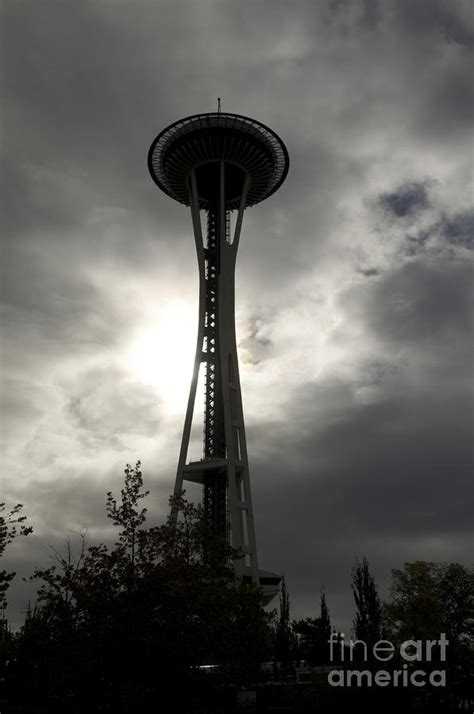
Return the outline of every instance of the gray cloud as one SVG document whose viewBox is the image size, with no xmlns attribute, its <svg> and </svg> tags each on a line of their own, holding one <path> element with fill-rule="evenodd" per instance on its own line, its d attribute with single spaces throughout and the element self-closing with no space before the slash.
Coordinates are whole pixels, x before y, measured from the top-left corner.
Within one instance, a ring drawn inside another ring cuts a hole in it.
<svg viewBox="0 0 474 714">
<path fill-rule="evenodd" d="M 372 277 L 376 276 L 380 274 L 377 268 L 359 268 L 359 272 L 366 277 Z"/>
<path fill-rule="evenodd" d="M 73 387 L 67 388 L 68 399 L 66 412 L 77 429 L 79 440 L 98 446 L 103 442 L 110 443 L 115 450 L 126 451 L 127 447 L 118 436 L 138 434 L 151 437 L 160 430 L 160 419 L 157 413 L 157 399 L 143 384 L 130 382 L 127 374 L 117 369 L 93 368 L 78 376 Z"/>
<path fill-rule="evenodd" d="M 399 187 L 394 193 L 385 194 L 380 197 L 380 203 L 387 211 L 392 213 L 398 218 L 406 216 L 427 207 L 428 203 L 426 187 L 421 184 L 413 183 Z"/>
<path fill-rule="evenodd" d="M 465 45 L 473 45 L 474 31 L 472 14 L 469 2 L 462 0 L 454 4 L 444 0 L 437 0 L 429 3 L 423 2 L 413 5 L 407 0 L 403 0 L 394 4 L 395 16 L 403 29 L 413 33 L 436 33 L 440 33 L 447 41 Z"/>
<path fill-rule="evenodd" d="M 265 359 L 271 346 L 271 340 L 264 335 L 264 322 L 257 318 L 249 320 L 248 331 L 248 335 L 239 341 L 240 356 L 241 360 L 245 363 L 256 365 Z"/>
<path fill-rule="evenodd" d="M 474 241 L 474 212 L 466 212 L 450 217 L 444 217 L 443 223 L 441 229 L 444 233 L 448 241 L 453 243 L 456 245 L 461 245 L 466 247 L 472 249 Z"/>
</svg>

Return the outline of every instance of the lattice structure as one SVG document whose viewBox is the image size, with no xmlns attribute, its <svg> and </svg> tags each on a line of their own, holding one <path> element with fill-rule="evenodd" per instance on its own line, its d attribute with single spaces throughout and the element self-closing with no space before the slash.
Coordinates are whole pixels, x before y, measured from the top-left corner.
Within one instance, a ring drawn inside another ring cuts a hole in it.
<svg viewBox="0 0 474 714">
<path fill-rule="evenodd" d="M 207 239 L 204 251 L 206 298 L 204 337 L 206 360 L 204 412 L 204 431 L 203 460 L 226 458 L 226 448 L 222 384 L 219 356 L 218 309 L 218 284 L 220 247 L 217 237 L 218 214 L 216 208 L 207 210 Z M 228 481 L 225 469 L 217 469 L 204 475 L 203 496 L 204 507 L 215 534 L 228 539 L 229 531 L 227 519 L 228 507 Z"/>
<path fill-rule="evenodd" d="M 234 304 L 235 263 L 245 208 L 256 204 L 274 193 L 285 179 L 288 169 L 288 153 L 283 143 L 272 130 L 250 118 L 235 114 L 217 112 L 191 116 L 174 123 L 159 134 L 150 148 L 148 163 L 153 180 L 168 195 L 191 208 L 200 277 L 199 323 L 194 367 L 175 484 L 175 494 L 180 494 L 185 480 L 202 484 L 204 507 L 215 538 L 224 538 L 243 554 L 235 563 L 236 576 L 244 581 L 253 582 L 263 587 L 268 602 L 277 592 L 281 576 L 258 569 L 258 563 L 236 342 Z M 205 365 L 203 453 L 199 461 L 188 461 L 188 451 L 200 365 Z M 207 212 L 207 232 L 203 238 L 200 210 Z M 236 214 L 235 229 L 231 230 L 231 211 Z"/>
</svg>

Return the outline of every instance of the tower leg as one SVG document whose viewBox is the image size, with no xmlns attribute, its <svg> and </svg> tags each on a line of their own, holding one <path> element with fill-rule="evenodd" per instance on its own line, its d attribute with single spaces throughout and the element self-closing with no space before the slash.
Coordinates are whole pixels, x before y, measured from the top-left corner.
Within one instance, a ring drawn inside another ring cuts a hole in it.
<svg viewBox="0 0 474 714">
<path fill-rule="evenodd" d="M 195 357 L 192 377 L 179 456 L 174 492 L 175 499 L 181 494 L 183 489 L 184 471 L 187 459 L 196 395 L 200 366 L 203 356 L 204 326 L 206 305 L 206 284 L 203 279 L 204 269 L 204 252 L 202 231 L 200 219 L 196 177 L 194 168 L 190 177 L 190 203 L 192 220 L 195 238 L 200 279 L 198 330 Z M 174 503 L 171 512 L 171 521 L 175 524 L 178 515 L 176 505 Z"/>
</svg>

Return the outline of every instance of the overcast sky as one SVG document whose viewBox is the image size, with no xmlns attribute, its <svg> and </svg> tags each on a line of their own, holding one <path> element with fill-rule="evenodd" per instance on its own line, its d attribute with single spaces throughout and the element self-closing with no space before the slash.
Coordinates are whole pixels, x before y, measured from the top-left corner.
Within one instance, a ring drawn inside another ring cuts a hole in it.
<svg viewBox="0 0 474 714">
<path fill-rule="evenodd" d="M 2 351 L 3 500 L 22 503 L 36 533 L 13 546 L 7 562 L 22 575 L 47 562 L 49 544 L 59 545 L 70 530 L 87 527 L 91 543 L 113 537 L 105 512 L 105 491 L 120 490 L 125 463 L 142 462 L 152 524 L 165 518 L 174 481 L 194 351 L 198 295 L 197 266 L 189 212 L 159 191 L 147 173 L 146 155 L 154 136 L 171 122 L 193 113 L 215 111 L 220 95 L 223 110 L 247 115 L 273 127 L 288 147 L 291 165 L 285 184 L 269 200 L 246 211 L 237 266 L 237 330 L 260 566 L 286 575 L 294 616 L 317 615 L 320 587 L 325 586 L 334 624 L 348 628 L 353 614 L 349 573 L 355 557 L 366 554 L 384 596 L 392 567 L 417 559 L 469 562 L 472 552 L 472 264 L 472 3 L 468 0 L 285 0 L 165 0 L 2 1 L 4 88 Z M 33 591 L 18 576 L 11 592 L 11 617 L 18 617 Z"/>
</svg>

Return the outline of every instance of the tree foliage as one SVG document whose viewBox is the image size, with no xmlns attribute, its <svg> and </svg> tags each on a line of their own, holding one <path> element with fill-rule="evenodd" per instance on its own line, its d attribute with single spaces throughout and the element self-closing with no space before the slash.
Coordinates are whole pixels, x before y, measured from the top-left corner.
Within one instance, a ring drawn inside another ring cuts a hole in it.
<svg viewBox="0 0 474 714">
<path fill-rule="evenodd" d="M 160 526 L 147 527 L 143 499 L 149 494 L 144 489 L 139 461 L 134 468 L 127 464 L 123 488 L 118 499 L 108 492 L 106 502 L 107 516 L 118 530 L 117 540 L 112 547 L 102 544 L 87 546 L 85 533 L 78 533 L 79 547 L 74 548 L 68 539 L 63 553 L 54 552 L 51 566 L 36 569 L 32 577 L 38 584 L 37 607 L 29 612 L 19 640 L 16 677 L 29 682 L 30 697 L 49 696 L 64 697 L 68 691 L 76 696 L 101 698 L 109 702 L 117 696 L 144 697 L 147 691 L 163 691 L 176 685 L 183 692 L 187 682 L 202 678 L 201 665 L 216 665 L 215 677 L 225 681 L 231 671 L 234 680 L 245 682 L 255 671 L 264 654 L 268 623 L 262 608 L 260 591 L 253 586 L 235 583 L 233 561 L 240 555 L 224 542 L 211 537 L 204 518 L 203 509 L 186 501 L 183 494 L 171 500 L 180 514 L 176 523 L 170 519 Z"/>
<path fill-rule="evenodd" d="M 389 599 L 385 606 L 385 617 L 389 634 L 392 640 L 400 642 L 407 640 L 437 641 L 443 632 L 448 643 L 445 659 L 441 660 L 441 653 L 436 649 L 429 664 L 435 668 L 439 666 L 447 671 L 448 688 L 450 695 L 462 701 L 472 697 L 472 673 L 474 669 L 474 652 L 472 646 L 474 638 L 474 570 L 458 563 L 440 563 L 421 561 L 404 564 L 404 569 L 392 569 L 392 579 Z"/>
<path fill-rule="evenodd" d="M 6 511 L 6 503 L 0 503 L 0 557 L 2 557 L 7 546 L 19 535 L 24 536 L 30 534 L 33 530 L 31 526 L 26 526 L 25 523 L 28 517 L 19 515 L 23 507 L 22 504 L 16 504 L 10 511 Z M 16 573 L 3 570 L 0 570 L 0 609 L 4 610 L 7 604 L 6 595 L 9 586 Z"/>
<path fill-rule="evenodd" d="M 385 614 L 391 632 L 401 639 L 428 639 L 437 638 L 442 631 L 454 642 L 467 643 L 472 640 L 474 633 L 474 570 L 457 563 L 437 563 L 421 561 L 405 564 L 403 569 L 393 569 L 389 600 L 385 608 Z"/>
<path fill-rule="evenodd" d="M 331 632 L 331 622 L 324 589 L 320 597 L 320 616 L 316 618 L 307 617 L 293 622 L 293 629 L 298 639 L 298 654 L 300 659 L 303 659 L 314 665 L 321 665 L 329 663 L 329 648 L 328 643 Z"/>
<path fill-rule="evenodd" d="M 370 650 L 376 642 L 380 640 L 382 636 L 382 605 L 374 578 L 369 569 L 368 559 L 364 556 L 361 563 L 357 558 L 352 569 L 352 583 L 351 587 L 356 607 L 356 612 L 353 624 L 356 638 L 365 642 Z"/>
<path fill-rule="evenodd" d="M 170 516 L 162 525 L 149 526 L 148 520 L 140 461 L 134 467 L 127 465 L 122 489 L 117 497 L 110 491 L 106 497 L 106 512 L 117 533 L 114 544 L 88 544 L 85 530 L 67 539 L 63 550 L 53 550 L 50 565 L 36 569 L 31 579 L 37 584 L 37 602 L 29 608 L 20 634 L 11 633 L 3 620 L 0 681 L 5 678 L 7 688 L 6 697 L 21 712 L 49 711 L 51 702 L 57 701 L 60 711 L 144 711 L 171 694 L 175 710 L 191 711 L 191 694 L 201 693 L 205 700 L 211 692 L 222 691 L 221 685 L 245 685 L 259 678 L 259 664 L 272 657 L 282 664 L 284 678 L 290 677 L 295 659 L 304 659 L 314 665 L 329 664 L 328 642 L 331 632 L 331 621 L 324 590 L 320 597 L 319 617 L 290 621 L 290 597 L 284 579 L 281 586 L 279 612 L 271 617 L 262 609 L 262 593 L 258 588 L 235 581 L 233 562 L 242 555 L 212 533 L 202 507 L 188 502 L 184 493 L 170 500 L 171 512 L 180 514 L 177 520 Z M 352 568 L 352 590 L 356 606 L 354 634 L 368 644 L 368 651 L 383 636 L 400 643 L 407 639 L 436 640 L 443 631 L 449 640 L 449 682 L 461 700 L 468 688 L 474 629 L 474 572 L 460 564 L 415 562 L 393 571 L 389 602 L 382 606 L 366 557 Z M 8 512 L 0 504 L 0 556 L 15 537 L 30 533 L 19 504 Z M 0 601 L 4 606 L 6 590 L 14 574 L 0 571 Z"/>
<path fill-rule="evenodd" d="M 294 648 L 294 638 L 290 621 L 290 597 L 286 585 L 285 578 L 283 578 L 280 586 L 279 609 L 279 615 L 275 625 L 274 638 L 274 653 L 277 660 L 282 664 L 283 668 L 288 668 L 291 664 Z"/>
</svg>

